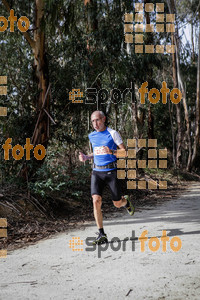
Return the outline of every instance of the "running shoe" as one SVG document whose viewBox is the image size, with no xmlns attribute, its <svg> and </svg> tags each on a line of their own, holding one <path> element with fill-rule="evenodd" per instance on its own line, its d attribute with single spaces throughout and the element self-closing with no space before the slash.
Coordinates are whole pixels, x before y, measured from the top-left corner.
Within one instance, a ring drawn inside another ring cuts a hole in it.
<svg viewBox="0 0 200 300">
<path fill-rule="evenodd" d="M 101 244 L 108 243 L 107 235 L 106 234 L 98 233 L 97 232 L 98 236 L 93 242 L 93 244 L 98 244 L 96 245 Z"/>
<path fill-rule="evenodd" d="M 132 203 L 130 199 L 130 196 L 129 195 L 125 195 L 124 197 L 127 201 L 127 205 L 125 207 L 130 216 L 134 215 L 135 209 L 135 208 Z"/>
</svg>

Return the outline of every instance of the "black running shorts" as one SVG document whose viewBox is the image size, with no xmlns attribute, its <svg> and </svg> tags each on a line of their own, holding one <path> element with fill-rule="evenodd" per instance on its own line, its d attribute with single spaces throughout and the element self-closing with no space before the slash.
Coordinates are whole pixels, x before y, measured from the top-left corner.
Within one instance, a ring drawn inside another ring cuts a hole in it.
<svg viewBox="0 0 200 300">
<path fill-rule="evenodd" d="M 95 195 L 94 194 L 102 196 L 103 190 L 106 185 L 108 185 L 110 189 L 112 195 L 112 199 L 113 201 L 117 201 L 121 200 L 122 193 L 121 192 L 121 185 L 118 178 L 117 177 L 117 170 L 105 171 L 95 171 L 93 170 L 91 178 L 91 195 Z"/>
</svg>

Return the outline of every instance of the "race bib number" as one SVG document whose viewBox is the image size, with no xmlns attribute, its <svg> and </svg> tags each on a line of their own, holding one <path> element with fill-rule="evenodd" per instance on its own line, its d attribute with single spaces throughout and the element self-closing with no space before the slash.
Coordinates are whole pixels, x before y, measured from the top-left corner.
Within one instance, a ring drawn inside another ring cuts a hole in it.
<svg viewBox="0 0 200 300">
<path fill-rule="evenodd" d="M 101 147 L 94 147 L 94 155 L 102 155 L 106 154 L 103 146 L 99 146 Z"/>
</svg>

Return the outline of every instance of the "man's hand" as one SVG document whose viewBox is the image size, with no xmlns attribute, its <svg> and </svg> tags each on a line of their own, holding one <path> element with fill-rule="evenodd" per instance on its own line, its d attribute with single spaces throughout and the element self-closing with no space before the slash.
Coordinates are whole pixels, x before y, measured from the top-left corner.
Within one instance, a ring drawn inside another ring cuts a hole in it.
<svg viewBox="0 0 200 300">
<path fill-rule="evenodd" d="M 108 147 L 107 146 L 103 146 L 104 152 L 106 154 L 110 154 L 114 155 L 118 158 L 125 157 L 127 156 L 127 152 L 126 151 L 124 147 L 124 149 L 122 148 L 115 150 L 113 154 L 112 150 Z"/>
<path fill-rule="evenodd" d="M 79 152 L 79 160 L 82 162 L 86 161 L 88 158 L 86 157 L 88 156 L 82 153 L 83 152 Z"/>
<path fill-rule="evenodd" d="M 108 147 L 107 146 L 103 146 L 104 150 L 104 153 L 107 154 L 112 154 L 112 150 Z"/>
</svg>

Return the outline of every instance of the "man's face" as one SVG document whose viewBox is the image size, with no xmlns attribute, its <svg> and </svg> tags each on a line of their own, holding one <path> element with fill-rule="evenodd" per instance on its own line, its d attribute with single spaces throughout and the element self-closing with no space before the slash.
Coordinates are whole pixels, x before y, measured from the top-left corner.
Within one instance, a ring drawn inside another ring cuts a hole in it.
<svg viewBox="0 0 200 300">
<path fill-rule="evenodd" d="M 106 128 L 105 123 L 104 125 L 105 121 L 106 118 L 101 116 L 99 113 L 94 113 L 93 115 L 92 113 L 91 120 L 92 124 L 94 128 L 97 132 L 104 131 Z"/>
</svg>

